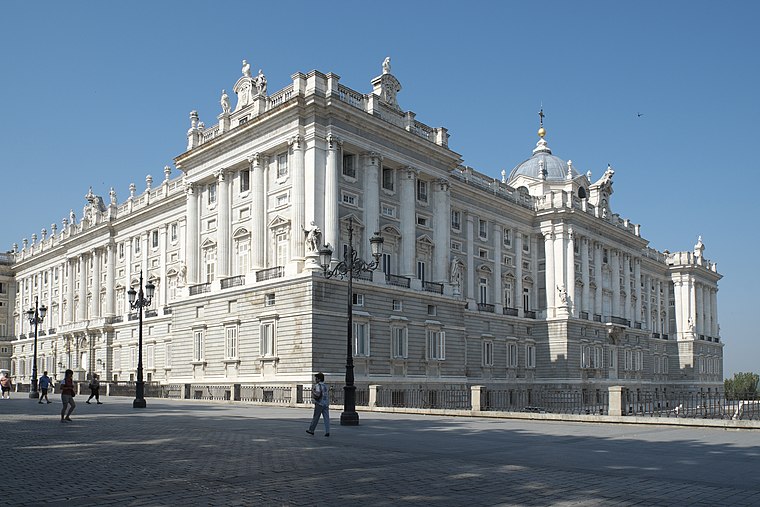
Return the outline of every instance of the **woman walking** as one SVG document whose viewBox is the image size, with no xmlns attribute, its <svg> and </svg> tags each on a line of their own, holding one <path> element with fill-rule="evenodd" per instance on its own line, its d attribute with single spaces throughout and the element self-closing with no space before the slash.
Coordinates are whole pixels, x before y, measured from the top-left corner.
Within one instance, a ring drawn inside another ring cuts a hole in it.
<svg viewBox="0 0 760 507">
<path fill-rule="evenodd" d="M 75 390 L 73 379 L 73 372 L 70 368 L 65 371 L 65 376 L 61 383 L 61 398 L 63 406 L 61 412 L 61 422 L 71 422 L 70 415 L 76 407 L 76 403 L 74 402 Z M 66 412 L 68 407 L 68 413 Z"/>
</svg>

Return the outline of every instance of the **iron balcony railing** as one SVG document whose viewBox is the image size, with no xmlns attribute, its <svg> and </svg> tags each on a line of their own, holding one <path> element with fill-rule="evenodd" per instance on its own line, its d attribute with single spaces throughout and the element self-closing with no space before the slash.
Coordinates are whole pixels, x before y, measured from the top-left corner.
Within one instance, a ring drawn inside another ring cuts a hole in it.
<svg viewBox="0 0 760 507">
<path fill-rule="evenodd" d="M 503 309 L 503 314 L 505 315 L 514 316 L 518 316 L 518 312 L 519 313 L 517 308 L 513 308 L 505 307 Z"/>
<path fill-rule="evenodd" d="M 525 318 L 536 319 L 536 311 L 526 310 L 525 309 L 524 314 Z"/>
<path fill-rule="evenodd" d="M 429 292 L 443 294 L 443 284 L 434 282 L 423 281 L 423 290 Z"/>
<path fill-rule="evenodd" d="M 410 278 L 398 275 L 390 274 L 386 274 L 386 283 L 390 285 L 408 288 L 410 287 Z"/>
<path fill-rule="evenodd" d="M 189 292 L 190 296 L 205 293 L 211 292 L 211 283 L 202 283 L 200 284 L 193 285 L 189 287 Z"/>
<path fill-rule="evenodd" d="M 284 267 L 280 266 L 276 266 L 274 267 L 261 270 L 256 272 L 256 281 L 258 282 L 284 277 Z"/>
<path fill-rule="evenodd" d="M 495 309 L 495 305 L 491 304 L 483 303 L 478 303 L 477 306 L 479 311 L 484 312 L 494 313 Z"/>
<path fill-rule="evenodd" d="M 237 286 L 241 286 L 245 284 L 245 275 L 237 275 L 235 276 L 221 279 L 221 289 L 225 289 Z"/>
</svg>

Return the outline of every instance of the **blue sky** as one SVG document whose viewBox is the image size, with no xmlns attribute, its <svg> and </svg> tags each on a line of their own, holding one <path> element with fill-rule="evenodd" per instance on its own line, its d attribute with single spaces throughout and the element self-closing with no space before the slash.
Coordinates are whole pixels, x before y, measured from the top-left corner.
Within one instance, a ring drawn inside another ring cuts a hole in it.
<svg viewBox="0 0 760 507">
<path fill-rule="evenodd" d="M 466 164 L 495 177 L 529 157 L 536 140 L 537 112 L 543 102 L 548 142 L 555 154 L 599 178 L 609 162 L 616 169 L 612 210 L 642 225 L 642 234 L 657 250 L 690 250 L 702 234 L 706 257 L 717 262 L 722 275 L 718 300 L 726 377 L 737 371 L 760 371 L 760 334 L 753 318 L 760 277 L 750 254 L 759 250 L 753 194 L 734 193 L 756 176 L 760 167 L 750 148 L 758 141 L 760 70 L 757 60 L 759 3 L 690 1 L 584 2 L 380 2 L 329 3 L 294 1 L 283 3 L 171 1 L 157 2 L 41 2 L 4 2 L 0 22 L 0 172 L 6 180 L 0 191 L 0 250 L 5 250 L 65 217 L 72 207 L 79 217 L 88 188 L 105 197 L 112 185 L 121 203 L 133 181 L 142 192 L 147 174 L 160 181 L 165 166 L 185 149 L 189 110 L 197 109 L 208 126 L 216 122 L 222 88 L 230 93 L 244 58 L 266 74 L 270 93 L 287 85 L 293 72 L 316 69 L 341 75 L 341 83 L 366 94 L 386 55 L 392 57 L 393 73 L 403 84 L 398 103 L 426 124 L 450 129 L 450 147 L 462 155 Z"/>
</svg>

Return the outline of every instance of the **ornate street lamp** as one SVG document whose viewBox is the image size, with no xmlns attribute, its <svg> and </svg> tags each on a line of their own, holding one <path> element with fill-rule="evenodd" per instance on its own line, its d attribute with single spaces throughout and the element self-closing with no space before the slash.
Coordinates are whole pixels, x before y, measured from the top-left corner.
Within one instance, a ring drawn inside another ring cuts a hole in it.
<svg viewBox="0 0 760 507">
<path fill-rule="evenodd" d="M 319 252 L 321 264 L 325 278 L 339 277 L 348 279 L 347 296 L 347 306 L 346 369 L 344 393 L 344 409 L 340 421 L 341 425 L 355 426 L 359 424 L 359 416 L 356 410 L 355 395 L 353 353 L 353 278 L 363 272 L 373 272 L 379 265 L 383 239 L 377 231 L 370 240 L 374 262 L 368 263 L 360 259 L 353 247 L 353 234 L 352 217 L 349 217 L 348 232 L 349 236 L 348 249 L 343 260 L 330 270 L 332 251 L 326 244 Z"/>
<path fill-rule="evenodd" d="M 34 326 L 34 342 L 32 375 L 29 398 L 39 398 L 37 372 L 37 352 L 38 330 L 38 324 L 41 324 L 46 315 L 47 309 L 44 305 L 40 307 L 37 296 L 35 298 L 35 304 L 34 308 L 30 308 L 26 313 L 29 320 L 30 324 Z"/>
<path fill-rule="evenodd" d="M 143 335 L 143 308 L 150 306 L 153 295 L 156 287 L 149 281 L 145 286 L 145 291 L 143 291 L 143 274 L 141 270 L 139 282 L 139 292 L 132 288 L 128 291 L 129 304 L 131 308 L 138 311 L 139 318 L 138 329 L 138 361 L 136 391 L 136 397 L 133 403 L 133 408 L 146 408 L 146 403 L 144 396 L 143 365 L 142 361 Z"/>
</svg>

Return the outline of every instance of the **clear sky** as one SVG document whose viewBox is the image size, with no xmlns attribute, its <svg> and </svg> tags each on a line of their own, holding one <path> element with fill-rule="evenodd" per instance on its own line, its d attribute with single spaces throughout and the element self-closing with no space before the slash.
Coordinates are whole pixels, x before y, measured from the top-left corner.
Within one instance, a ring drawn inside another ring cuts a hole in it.
<svg viewBox="0 0 760 507">
<path fill-rule="evenodd" d="M 760 343 L 756 316 L 760 277 L 753 255 L 760 250 L 753 194 L 742 193 L 760 169 L 753 147 L 758 143 L 760 72 L 758 61 L 760 2 L 656 1 L 616 2 L 551 1 L 321 2 L 293 0 L 286 2 L 137 1 L 131 2 L 3 2 L 0 18 L 0 191 L 0 250 L 5 250 L 67 216 L 72 207 L 79 218 L 89 186 L 102 197 L 114 186 L 120 203 L 128 196 L 131 181 L 143 192 L 147 173 L 160 182 L 164 167 L 185 149 L 189 110 L 196 109 L 207 126 L 216 123 L 222 88 L 231 95 L 244 58 L 266 74 L 270 94 L 290 83 L 293 72 L 317 70 L 339 74 L 342 84 L 366 94 L 386 55 L 392 58 L 392 73 L 403 83 L 398 104 L 428 125 L 448 127 L 451 148 L 461 154 L 466 164 L 495 177 L 529 157 L 536 141 L 537 113 L 543 103 L 548 144 L 556 155 L 599 178 L 609 162 L 615 170 L 612 210 L 642 226 L 642 234 L 657 250 L 691 250 L 700 234 L 706 246 L 705 257 L 717 262 L 722 275 L 718 300 L 726 377 L 738 371 L 759 371 Z"/>
</svg>

